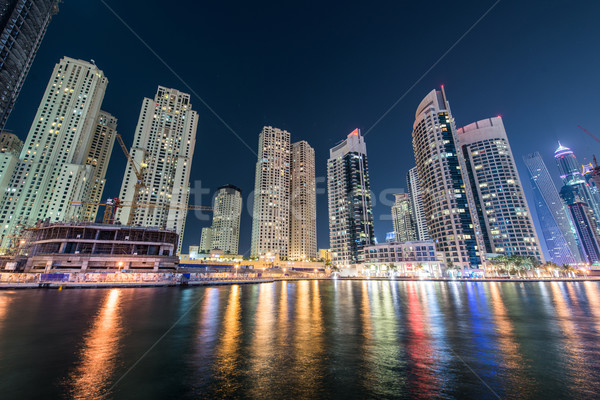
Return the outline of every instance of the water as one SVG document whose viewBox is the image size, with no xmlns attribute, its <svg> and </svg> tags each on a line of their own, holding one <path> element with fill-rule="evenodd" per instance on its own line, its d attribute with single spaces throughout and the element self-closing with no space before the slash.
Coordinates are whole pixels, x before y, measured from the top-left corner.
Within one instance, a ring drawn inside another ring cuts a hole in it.
<svg viewBox="0 0 600 400">
<path fill-rule="evenodd" d="M 501 283 L 350 281 L 304 281 L 255 285 L 199 288 L 141 288 L 133 289 L 31 290 L 0 292 L 0 398 L 121 398 L 429 398 L 593 398 L 600 392 L 600 283 L 590 282 Z"/>
</svg>

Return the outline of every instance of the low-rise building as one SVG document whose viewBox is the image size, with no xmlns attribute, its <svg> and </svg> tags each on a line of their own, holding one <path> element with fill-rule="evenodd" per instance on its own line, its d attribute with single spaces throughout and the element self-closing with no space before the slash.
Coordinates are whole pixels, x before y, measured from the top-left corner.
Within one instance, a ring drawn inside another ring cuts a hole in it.
<svg viewBox="0 0 600 400">
<path fill-rule="evenodd" d="M 362 252 L 364 260 L 356 270 L 368 275 L 377 274 L 405 276 L 415 276 L 442 277 L 445 267 L 443 253 L 436 250 L 434 241 L 413 241 L 409 242 L 394 242 L 377 244 L 366 246 Z"/>
<path fill-rule="evenodd" d="M 40 223 L 35 227 L 27 230 L 29 236 L 27 247 L 28 258 L 24 272 L 41 272 L 64 271 L 96 272 L 120 270 L 147 271 L 171 271 L 176 269 L 180 260 L 175 254 L 178 242 L 178 236 L 176 232 L 169 230 L 108 224 L 96 224 Z"/>
</svg>

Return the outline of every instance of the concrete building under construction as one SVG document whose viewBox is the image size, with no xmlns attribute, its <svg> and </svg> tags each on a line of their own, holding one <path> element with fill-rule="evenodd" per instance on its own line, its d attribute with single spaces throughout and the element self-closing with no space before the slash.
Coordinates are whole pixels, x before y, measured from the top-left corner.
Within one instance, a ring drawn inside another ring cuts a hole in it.
<svg viewBox="0 0 600 400">
<path fill-rule="evenodd" d="M 28 230 L 27 251 L 28 258 L 25 267 L 26 272 L 46 272 L 56 271 L 97 272 L 120 270 L 147 271 L 172 271 L 177 268 L 179 260 L 175 253 L 178 241 L 178 234 L 171 230 L 107 224 L 89 224 L 42 223 Z"/>
</svg>

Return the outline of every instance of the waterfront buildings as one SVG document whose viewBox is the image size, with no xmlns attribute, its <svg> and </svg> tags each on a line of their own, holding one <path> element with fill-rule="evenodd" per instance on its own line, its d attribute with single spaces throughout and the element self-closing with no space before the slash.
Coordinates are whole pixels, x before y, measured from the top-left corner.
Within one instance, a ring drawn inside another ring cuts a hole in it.
<svg viewBox="0 0 600 400">
<path fill-rule="evenodd" d="M 316 198 L 315 175 L 315 153 L 313 148 L 305 141 L 300 141 L 292 144 L 291 149 L 291 178 L 290 213 L 290 234 L 289 257 L 292 260 L 304 260 L 317 258 L 316 221 Z"/>
<path fill-rule="evenodd" d="M 23 146 L 23 143 L 17 136 L 10 132 L 4 131 L 0 131 L 0 200 L 7 189 L 10 181 L 10 180 L 18 164 L 19 156 Z"/>
<path fill-rule="evenodd" d="M 99 272 L 113 270 L 132 270 L 138 272 L 149 272 L 172 271 L 176 269 L 179 260 L 175 253 L 178 240 L 177 234 L 170 230 L 102 224 L 39 223 L 33 228 L 28 229 L 29 236 L 28 251 L 29 255 L 24 272 Z"/>
<path fill-rule="evenodd" d="M 435 245 L 433 241 L 412 241 L 410 242 L 398 242 L 378 244 L 373 244 L 366 246 L 361 250 L 363 254 L 363 271 L 370 273 L 378 273 L 382 272 L 396 274 L 404 276 L 419 276 L 442 277 L 444 268 L 444 253 L 436 251 Z"/>
<path fill-rule="evenodd" d="M 413 166 L 407 174 L 407 179 L 408 193 L 409 193 L 412 210 L 413 220 L 415 227 L 416 238 L 421 241 L 429 239 L 427 228 L 427 224 L 423 207 L 423 203 L 421 190 L 418 177 L 417 168 Z"/>
<path fill-rule="evenodd" d="M 200 247 L 200 251 L 204 252 L 208 252 L 212 250 L 220 250 L 227 254 L 238 254 L 240 226 L 240 221 L 242 209 L 242 202 L 241 189 L 231 185 L 224 185 L 217 189 L 217 192 L 213 202 L 213 219 L 211 228 L 203 228 L 201 238 Z"/>
<path fill-rule="evenodd" d="M 468 179 L 463 173 L 466 169 L 466 163 L 458 148 L 455 125 L 443 86 L 441 91 L 433 90 L 422 100 L 417 109 L 412 136 L 418 177 L 429 236 L 436 244 L 437 249 L 445 254 L 447 263 L 459 266 L 469 275 L 469 269 L 477 269 L 481 267 L 484 248 L 481 232 Z"/>
<path fill-rule="evenodd" d="M 290 209 L 290 176 L 291 172 L 290 135 L 288 131 L 265 125 L 259 136 L 259 144 L 258 161 L 256 167 L 251 251 L 252 258 L 268 254 L 287 258 L 289 251 Z"/>
<path fill-rule="evenodd" d="M 82 218 L 82 208 L 72 204 L 73 201 L 88 202 L 91 191 L 90 183 L 93 181 L 95 166 L 87 163 L 94 138 L 96 123 L 108 81 L 101 70 L 93 63 L 64 57 L 55 67 L 40 104 L 11 179 L 5 192 L 0 194 L 0 249 L 6 249 L 10 244 L 12 238 L 18 237 L 21 228 L 34 225 L 38 220 L 47 218 L 52 221 L 78 220 Z"/>
<path fill-rule="evenodd" d="M 114 116 L 104 111 L 100 111 L 96 119 L 94 131 L 90 148 L 85 165 L 90 165 L 94 167 L 91 181 L 89 182 L 90 188 L 89 203 L 101 203 L 106 179 L 106 173 L 113 148 L 117 132 L 116 130 L 117 120 Z M 83 221 L 95 222 L 99 205 L 91 204 L 84 206 Z"/>
<path fill-rule="evenodd" d="M 527 203 L 509 142 L 501 118 L 496 117 L 482 120 L 471 124 L 457 130 L 458 143 L 466 161 L 466 169 L 471 187 L 487 253 L 494 253 L 508 256 L 513 255 L 532 257 L 543 263 L 543 255 Z"/>
<path fill-rule="evenodd" d="M 12 110 L 51 20 L 52 16 L 57 13 L 60 0 L 13 0 L 1 2 L 0 6 L 0 129 L 3 129 Z"/>
<path fill-rule="evenodd" d="M 542 232 L 551 260 L 558 265 L 580 263 L 581 259 L 576 237 L 576 233 L 568 211 L 563 203 L 550 174 L 540 154 L 537 152 L 526 155 L 523 159 L 529 174 L 533 192 L 536 209 Z"/>
<path fill-rule="evenodd" d="M 361 261 L 363 255 L 361 251 L 365 246 L 375 243 L 366 147 L 364 139 L 361 135 L 359 129 L 354 129 L 344 141 L 331 149 L 327 165 L 327 176 L 330 242 L 332 261 L 332 265 L 348 267 Z"/>
<path fill-rule="evenodd" d="M 391 208 L 394 231 L 394 242 L 404 242 L 417 240 L 413 219 L 411 203 L 409 194 L 404 193 L 394 194 L 395 198 L 395 203 Z"/>
<path fill-rule="evenodd" d="M 119 197 L 122 201 L 137 204 L 137 207 L 123 207 L 118 210 L 116 219 L 125 224 L 130 220 L 130 213 L 134 213 L 131 218 L 133 226 L 157 227 L 174 230 L 180 236 L 179 253 L 187 214 L 190 186 L 190 173 L 196 138 L 198 115 L 192 108 L 190 101 L 190 95 L 177 90 L 159 86 L 153 99 L 144 98 L 135 132 L 134 141 L 130 151 L 131 157 L 141 171 L 145 187 L 135 195 L 137 178 L 130 162 L 126 166 Z"/>
</svg>

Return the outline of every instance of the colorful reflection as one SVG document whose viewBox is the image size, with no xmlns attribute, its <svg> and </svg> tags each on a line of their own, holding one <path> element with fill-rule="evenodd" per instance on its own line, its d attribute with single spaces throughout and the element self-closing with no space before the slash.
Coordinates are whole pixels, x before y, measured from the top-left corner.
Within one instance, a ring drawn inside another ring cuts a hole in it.
<svg viewBox="0 0 600 400">
<path fill-rule="evenodd" d="M 226 397 L 235 392 L 238 388 L 236 377 L 239 373 L 240 345 L 240 338 L 242 331 L 241 322 L 240 285 L 233 285 L 230 290 L 229 297 L 223 319 L 223 324 L 222 331 L 216 352 L 216 357 L 217 361 L 216 368 L 216 378 L 219 383 L 220 389 L 219 394 Z"/>
<path fill-rule="evenodd" d="M 73 399 L 94 399 L 103 397 L 112 382 L 111 378 L 116 367 L 119 353 L 121 347 L 120 342 L 123 330 L 120 312 L 122 294 L 120 289 L 112 289 L 108 293 L 92 327 L 84 339 L 84 344 L 80 353 L 81 361 L 79 365 L 72 375 L 71 390 Z"/>
<path fill-rule="evenodd" d="M 251 356 L 248 374 L 251 382 L 250 397 L 259 398 L 272 385 L 276 385 L 273 362 L 273 357 L 275 345 L 275 334 L 276 318 L 274 298 L 274 293 L 275 285 L 271 284 L 261 284 L 259 290 L 258 299 L 258 303 L 254 317 L 255 325 L 249 349 Z"/>
</svg>

